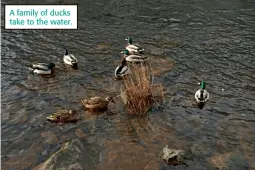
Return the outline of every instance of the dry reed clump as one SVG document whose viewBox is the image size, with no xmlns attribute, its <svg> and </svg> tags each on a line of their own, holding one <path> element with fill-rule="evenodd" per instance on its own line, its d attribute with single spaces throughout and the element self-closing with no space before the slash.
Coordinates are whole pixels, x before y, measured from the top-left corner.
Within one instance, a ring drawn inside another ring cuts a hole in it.
<svg viewBox="0 0 255 171">
<path fill-rule="evenodd" d="M 163 98 L 163 88 L 161 84 L 153 84 L 152 82 L 152 78 L 153 76 L 151 71 L 152 71 L 150 66 L 147 61 L 146 63 L 139 63 L 137 64 L 133 63 L 129 64 L 129 65 L 131 72 L 123 81 L 123 85 L 120 91 L 121 91 L 121 96 L 128 111 L 128 114 L 135 115 L 146 115 L 148 111 L 152 106 L 155 99 L 154 97 L 157 96 L 162 96 Z"/>
</svg>

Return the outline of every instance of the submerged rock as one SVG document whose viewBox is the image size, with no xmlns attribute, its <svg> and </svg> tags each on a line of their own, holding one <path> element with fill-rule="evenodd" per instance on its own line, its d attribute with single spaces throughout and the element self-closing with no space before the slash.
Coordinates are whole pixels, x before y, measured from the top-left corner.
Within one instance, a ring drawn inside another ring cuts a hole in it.
<svg viewBox="0 0 255 171">
<path fill-rule="evenodd" d="M 222 154 L 216 154 L 213 156 L 209 158 L 210 163 L 212 163 L 214 167 L 216 167 L 218 169 L 228 169 L 229 158 L 231 157 L 232 153 L 230 152 Z"/>
<path fill-rule="evenodd" d="M 163 148 L 163 150 L 161 154 L 161 157 L 167 164 L 172 165 L 185 164 L 183 163 L 184 155 L 184 151 L 182 150 L 169 149 L 168 146 L 167 144 L 167 146 Z"/>
<path fill-rule="evenodd" d="M 43 170 L 70 170 L 70 169 L 74 170 L 93 169 L 93 164 L 92 159 L 88 154 L 85 148 L 85 147 L 81 141 L 77 139 L 75 139 L 65 143 L 60 150 L 56 152 L 51 156 L 44 162 L 34 168 L 34 169 Z"/>
</svg>

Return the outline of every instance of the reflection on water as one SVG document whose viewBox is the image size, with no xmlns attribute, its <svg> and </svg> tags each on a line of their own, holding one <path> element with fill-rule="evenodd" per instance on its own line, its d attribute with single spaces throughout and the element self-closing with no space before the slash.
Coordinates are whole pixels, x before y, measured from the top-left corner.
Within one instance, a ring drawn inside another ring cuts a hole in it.
<svg viewBox="0 0 255 171">
<path fill-rule="evenodd" d="M 242 1 L 222 1 L 202 2 L 195 0 L 170 2 L 161 0 L 144 2 L 130 1 L 100 0 L 82 2 L 74 0 L 67 3 L 79 4 L 79 30 L 2 30 L 2 79 L 1 84 L 2 110 L 1 121 L 2 169 L 30 169 L 36 167 L 58 151 L 67 142 L 78 139 L 87 147 L 84 152 L 90 160 L 85 160 L 84 169 L 210 169 L 217 168 L 240 169 L 255 169 L 255 143 L 255 78 L 254 74 L 255 68 L 254 32 L 255 22 L 255 4 L 252 0 Z M 153 65 L 160 69 L 156 73 L 160 74 L 160 80 L 165 88 L 165 102 L 161 109 L 154 109 L 146 118 L 133 118 L 126 115 L 124 107 L 120 102 L 115 105 L 110 105 L 108 112 L 98 114 L 86 113 L 79 99 L 96 95 L 103 96 L 110 95 L 115 96 L 121 82 L 113 80 L 114 70 L 120 61 L 120 50 L 124 47 L 126 36 L 132 36 L 134 41 L 140 44 L 146 49 L 146 53 L 153 61 Z M 76 109 L 83 119 L 74 124 L 59 124 L 47 122 L 45 117 L 60 109 Z M 157 156 L 166 144 L 171 148 L 182 149 L 186 152 L 186 165 L 169 166 Z M 29 73 L 26 65 L 37 62 L 54 62 L 57 67 L 56 76 L 49 78 L 38 77 Z M 194 107 L 194 94 L 198 87 L 197 83 L 202 79 L 206 81 L 211 98 L 202 111 Z M 65 47 L 79 59 L 79 70 L 73 70 L 65 66 L 62 61 L 63 51 Z M 51 0 L 46 2 L 52 4 L 67 4 L 66 1 Z M 23 3 L 27 4 L 36 2 L 28 1 L 7 1 L 11 4 Z M 1 4 L 7 4 L 6 0 Z"/>
</svg>

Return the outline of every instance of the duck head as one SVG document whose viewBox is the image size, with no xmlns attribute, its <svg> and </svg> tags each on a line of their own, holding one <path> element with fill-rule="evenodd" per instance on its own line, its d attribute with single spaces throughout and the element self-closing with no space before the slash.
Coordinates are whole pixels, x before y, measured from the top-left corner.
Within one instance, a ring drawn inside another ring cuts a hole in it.
<svg viewBox="0 0 255 171">
<path fill-rule="evenodd" d="M 108 96 L 106 97 L 106 101 L 115 103 L 114 99 L 112 98 L 114 97 Z"/>
<path fill-rule="evenodd" d="M 48 120 L 54 122 L 60 121 L 61 119 L 61 117 L 57 114 L 52 114 L 49 116 L 45 118 Z"/>
<path fill-rule="evenodd" d="M 128 50 L 124 50 L 120 53 L 124 54 L 124 56 L 128 56 L 129 55 L 129 51 Z"/>
<path fill-rule="evenodd" d="M 53 63 L 49 63 L 48 66 L 49 69 L 53 69 L 55 66 L 55 64 Z"/>
<path fill-rule="evenodd" d="M 204 81 L 201 81 L 200 83 L 200 87 L 201 89 L 205 89 L 206 86 Z"/>
<path fill-rule="evenodd" d="M 129 37 L 124 40 L 127 40 L 129 44 L 132 44 L 132 38 L 130 37 Z"/>
<path fill-rule="evenodd" d="M 65 53 L 64 55 L 68 55 L 68 50 L 66 48 Z"/>
</svg>

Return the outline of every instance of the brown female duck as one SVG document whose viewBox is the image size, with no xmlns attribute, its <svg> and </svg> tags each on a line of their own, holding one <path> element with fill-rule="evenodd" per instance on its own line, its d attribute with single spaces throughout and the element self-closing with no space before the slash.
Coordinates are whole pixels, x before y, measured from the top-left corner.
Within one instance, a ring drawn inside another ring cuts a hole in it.
<svg viewBox="0 0 255 171">
<path fill-rule="evenodd" d="M 85 108 L 93 110 L 107 109 L 109 102 L 111 102 L 115 103 L 112 97 L 110 96 L 108 96 L 104 99 L 100 97 L 96 96 L 97 97 L 93 97 L 88 99 L 82 99 L 81 102 L 85 107 Z"/>
<path fill-rule="evenodd" d="M 74 110 L 61 110 L 57 112 L 50 115 L 51 116 L 46 117 L 46 119 L 52 122 L 75 122 L 79 120 L 79 118 L 77 112 Z"/>
</svg>

